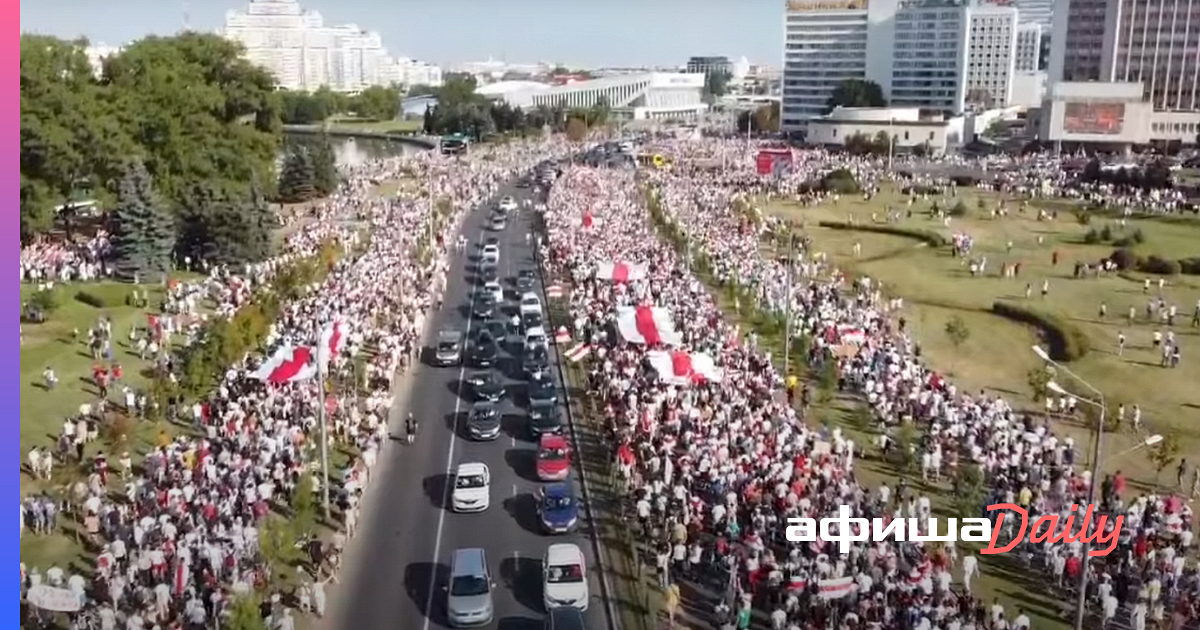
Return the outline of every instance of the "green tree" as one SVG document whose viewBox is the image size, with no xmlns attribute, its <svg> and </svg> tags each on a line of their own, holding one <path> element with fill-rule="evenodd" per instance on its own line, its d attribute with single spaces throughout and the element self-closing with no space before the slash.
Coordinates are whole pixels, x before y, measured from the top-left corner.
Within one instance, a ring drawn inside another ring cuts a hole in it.
<svg viewBox="0 0 1200 630">
<path fill-rule="evenodd" d="M 161 205 L 154 193 L 150 176 L 140 160 L 133 160 L 119 183 L 117 202 L 112 215 L 112 245 L 115 268 L 120 275 L 127 278 L 170 271 L 171 258 L 175 248 L 176 232 L 173 215 Z"/>
<path fill-rule="evenodd" d="M 281 121 L 287 124 L 308 125 L 320 123 L 337 114 L 343 112 L 347 109 L 347 101 L 344 96 L 334 93 L 325 86 L 313 93 L 302 91 L 279 91 Z"/>
<path fill-rule="evenodd" d="M 719 71 L 714 71 L 706 74 L 705 78 L 704 91 L 705 95 L 712 97 L 721 97 L 728 93 L 728 85 L 732 77 L 729 72 Z"/>
<path fill-rule="evenodd" d="M 944 331 L 948 339 L 956 351 L 960 350 L 962 345 L 970 338 L 970 330 L 964 320 L 957 315 L 950 318 L 946 323 L 944 327 Z"/>
<path fill-rule="evenodd" d="M 292 565 L 302 559 L 302 550 L 297 548 L 297 532 L 288 520 L 271 513 L 259 526 L 259 551 L 267 577 L 265 586 L 269 589 L 275 585 Z"/>
<path fill-rule="evenodd" d="M 311 150 L 314 175 L 313 185 L 317 196 L 322 197 L 328 196 L 337 190 L 340 178 L 336 162 L 336 156 L 332 144 L 327 136 L 323 134 Z"/>
<path fill-rule="evenodd" d="M 1178 456 L 1181 450 L 1181 445 L 1177 435 L 1173 433 L 1169 433 L 1164 435 L 1162 440 L 1157 444 L 1151 447 L 1149 456 L 1155 470 L 1155 485 L 1158 485 L 1162 472 L 1168 468 L 1175 460 Z"/>
<path fill-rule="evenodd" d="M 317 503 L 315 493 L 315 485 L 313 477 L 310 473 L 304 473 L 300 477 L 296 485 L 291 505 L 292 509 L 292 523 L 296 532 L 301 535 L 307 535 L 314 531 L 317 520 Z"/>
<path fill-rule="evenodd" d="M 219 627 L 223 630 L 268 630 L 267 625 L 260 612 L 260 601 L 255 594 L 235 595 L 228 605 L 229 616 L 221 622 Z"/>
<path fill-rule="evenodd" d="M 308 201 L 318 196 L 317 185 L 318 176 L 315 161 L 311 151 L 305 146 L 295 146 L 290 149 L 284 159 L 279 178 L 277 199 L 282 203 L 299 203 Z"/>
<path fill-rule="evenodd" d="M 215 187 L 199 184 L 193 187 L 188 203 L 180 212 L 181 224 L 180 240 L 177 248 L 179 255 L 216 264 L 237 266 L 264 260 L 271 252 L 271 234 L 276 225 L 272 213 L 257 185 L 256 178 L 252 178 L 249 198 L 239 198 Z"/>
<path fill-rule="evenodd" d="M 959 467 L 954 482 L 954 502 L 957 514 L 963 517 L 970 517 L 980 514 L 985 496 L 984 487 L 985 477 L 979 466 L 973 463 L 967 463 Z"/>
<path fill-rule="evenodd" d="M 1027 373 L 1027 384 L 1029 385 L 1034 403 L 1039 403 L 1045 400 L 1050 394 L 1049 383 L 1053 380 L 1054 374 L 1052 366 L 1045 367 L 1039 366 L 1030 369 Z"/>
<path fill-rule="evenodd" d="M 863 79 L 848 79 L 837 86 L 827 101 L 826 105 L 828 111 L 832 111 L 835 107 L 886 107 L 887 103 L 881 87 L 875 82 Z"/>
<path fill-rule="evenodd" d="M 356 96 L 352 98 L 349 104 L 350 109 L 360 117 L 381 120 L 392 120 L 398 117 L 400 112 L 401 91 L 398 86 L 372 86 L 363 90 Z"/>
</svg>

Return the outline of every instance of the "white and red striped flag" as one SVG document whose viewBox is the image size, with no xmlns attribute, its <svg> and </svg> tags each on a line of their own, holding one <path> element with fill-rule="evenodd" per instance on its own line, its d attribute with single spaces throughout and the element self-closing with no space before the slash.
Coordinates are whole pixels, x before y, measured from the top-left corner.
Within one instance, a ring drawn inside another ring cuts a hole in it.
<svg viewBox="0 0 1200 630">
<path fill-rule="evenodd" d="M 565 293 L 565 290 L 563 286 L 559 284 L 553 284 L 546 288 L 546 294 L 548 299 L 559 299 L 563 297 Z"/>
<path fill-rule="evenodd" d="M 255 379 L 272 384 L 281 384 L 309 380 L 317 374 L 317 367 L 314 362 L 312 349 L 304 346 L 298 347 L 287 345 L 280 348 L 255 371 L 250 376 Z"/>
<path fill-rule="evenodd" d="M 857 588 L 853 577 L 838 578 L 822 580 L 818 582 L 819 596 L 821 599 L 828 600 L 837 599 L 852 594 Z"/>
<path fill-rule="evenodd" d="M 331 322 L 322 330 L 319 340 L 317 351 L 317 360 L 319 368 L 323 372 L 327 371 L 330 361 L 339 354 L 345 344 L 347 331 L 345 321 L 339 318 Z"/>
<path fill-rule="evenodd" d="M 591 352 L 591 348 L 589 345 L 580 343 L 564 353 L 565 358 L 572 362 L 579 362 Z"/>
<path fill-rule="evenodd" d="M 693 353 L 685 351 L 652 351 L 646 354 L 651 367 L 659 374 L 660 379 L 671 384 L 684 385 L 692 383 L 709 381 L 718 382 L 722 379 L 722 371 L 717 367 L 713 358 L 709 355 L 702 353 Z"/>
<path fill-rule="evenodd" d="M 624 283 L 645 279 L 647 272 L 646 266 L 642 265 L 631 264 L 617 261 L 618 262 L 602 263 L 597 267 L 596 278 L 606 280 L 616 283 Z"/>
<path fill-rule="evenodd" d="M 669 310 L 661 307 L 617 307 L 617 327 L 623 339 L 628 342 L 649 345 L 661 345 L 674 346 L 681 345 L 682 338 L 675 329 Z"/>
</svg>

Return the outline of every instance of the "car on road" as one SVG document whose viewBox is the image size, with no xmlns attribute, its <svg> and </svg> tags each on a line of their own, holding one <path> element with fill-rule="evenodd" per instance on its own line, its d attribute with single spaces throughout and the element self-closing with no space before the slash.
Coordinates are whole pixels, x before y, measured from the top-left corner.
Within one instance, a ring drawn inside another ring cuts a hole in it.
<svg viewBox="0 0 1200 630">
<path fill-rule="evenodd" d="M 473 302 L 472 309 L 475 317 L 482 319 L 486 319 L 490 318 L 494 315 L 497 305 L 494 293 L 485 291 L 478 294 Z"/>
<path fill-rule="evenodd" d="M 456 330 L 444 330 L 438 333 L 437 342 L 435 348 L 434 359 L 435 363 L 442 366 L 451 366 L 461 363 L 462 353 L 462 346 L 463 336 L 461 332 Z"/>
<path fill-rule="evenodd" d="M 493 370 L 477 372 L 468 378 L 468 382 L 471 386 L 477 400 L 495 403 L 500 401 L 504 396 L 506 388 L 502 378 L 497 372 Z"/>
<path fill-rule="evenodd" d="M 531 406 L 541 403 L 558 404 L 557 388 L 554 379 L 546 375 L 539 375 L 539 376 L 531 378 L 528 384 L 528 393 L 527 397 Z"/>
<path fill-rule="evenodd" d="M 449 584 L 445 587 L 447 619 L 449 625 L 456 628 L 481 626 L 490 624 L 494 616 L 493 590 L 495 586 L 489 570 L 485 551 L 481 548 L 457 549 L 451 559 Z"/>
<path fill-rule="evenodd" d="M 497 265 L 493 264 L 481 264 L 479 271 L 479 283 L 482 285 L 486 285 L 492 283 L 499 283 L 499 271 Z"/>
<path fill-rule="evenodd" d="M 526 330 L 533 328 L 540 328 L 543 324 L 543 318 L 542 313 L 538 312 L 538 313 L 529 312 L 520 315 L 520 318 L 523 329 Z"/>
<path fill-rule="evenodd" d="M 520 296 L 519 307 L 519 312 L 522 314 L 533 312 L 542 313 L 542 304 L 540 298 L 534 292 L 526 292 Z"/>
<path fill-rule="evenodd" d="M 503 215 L 495 215 L 491 218 L 490 227 L 492 230 L 497 232 L 502 231 L 506 228 L 506 217 Z"/>
<path fill-rule="evenodd" d="M 499 247 L 496 245 L 485 245 L 481 252 L 481 260 L 483 264 L 498 264 L 500 255 Z"/>
<path fill-rule="evenodd" d="M 561 409 L 557 404 L 543 401 L 530 404 L 528 411 L 530 433 L 535 437 L 550 434 L 560 434 L 564 427 Z"/>
<path fill-rule="evenodd" d="M 531 378 L 537 375 L 548 375 L 550 364 L 547 348 L 543 346 L 536 346 L 532 348 L 527 348 L 524 354 L 522 365 L 525 376 Z"/>
<path fill-rule="evenodd" d="M 499 357 L 499 348 L 498 343 L 488 330 L 484 329 L 480 329 L 477 334 L 471 345 L 469 354 L 472 364 L 476 367 L 490 367 L 496 364 Z"/>
<path fill-rule="evenodd" d="M 499 201 L 498 208 L 506 212 L 517 210 L 517 201 L 511 196 L 505 196 Z"/>
<path fill-rule="evenodd" d="M 558 607 L 568 607 L 586 611 L 589 603 L 589 595 L 584 554 L 578 545 L 567 543 L 559 543 L 548 546 L 543 562 L 544 582 L 543 586 L 544 604 L 548 611 Z"/>
<path fill-rule="evenodd" d="M 535 271 L 528 269 L 519 270 L 516 280 L 516 285 L 519 290 L 523 291 L 527 291 L 533 287 L 536 280 Z"/>
<path fill-rule="evenodd" d="M 582 613 L 579 609 L 564 607 L 558 607 L 550 610 L 544 620 L 543 626 L 543 630 L 587 630 Z"/>
<path fill-rule="evenodd" d="M 571 462 L 571 455 L 569 446 L 566 439 L 562 436 L 553 434 L 548 434 L 540 436 L 537 454 L 537 477 L 544 481 L 561 481 L 568 476 Z"/>
<path fill-rule="evenodd" d="M 539 326 L 526 329 L 524 340 L 524 348 L 527 351 L 537 348 L 548 348 L 548 340 L 545 330 Z"/>
<path fill-rule="evenodd" d="M 482 325 L 482 328 L 490 332 L 493 338 L 497 340 L 498 344 L 503 345 L 507 340 L 509 333 L 509 321 L 505 320 L 501 314 L 498 313 Z"/>
<path fill-rule="evenodd" d="M 498 280 L 488 281 L 484 283 L 483 290 L 491 293 L 495 299 L 497 304 L 503 304 L 504 300 L 504 291 L 502 286 Z"/>
<path fill-rule="evenodd" d="M 492 236 L 488 236 L 484 241 L 483 245 L 485 246 L 492 245 L 499 246 L 499 241 L 498 237 Z"/>
<path fill-rule="evenodd" d="M 490 471 L 487 465 L 482 463 L 463 463 L 458 466 L 454 478 L 454 487 L 452 493 L 452 509 L 456 512 L 479 512 L 484 511 L 490 506 Z"/>
<path fill-rule="evenodd" d="M 542 527 L 547 533 L 556 534 L 568 533 L 576 526 L 579 512 L 578 505 L 573 489 L 569 483 L 554 483 L 541 488 L 538 498 L 538 505 L 539 515 Z"/>
<path fill-rule="evenodd" d="M 501 427 L 501 415 L 497 406 L 490 402 L 475 402 L 468 414 L 467 425 L 468 433 L 472 439 L 482 441 L 490 441 L 498 438 Z"/>
</svg>

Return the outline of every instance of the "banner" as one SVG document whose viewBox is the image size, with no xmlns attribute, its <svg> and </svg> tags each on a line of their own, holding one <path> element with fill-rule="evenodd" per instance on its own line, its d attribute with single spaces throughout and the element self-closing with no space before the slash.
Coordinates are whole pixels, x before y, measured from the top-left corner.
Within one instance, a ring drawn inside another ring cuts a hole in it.
<svg viewBox="0 0 1200 630">
<path fill-rule="evenodd" d="M 55 612 L 75 612 L 81 609 L 80 597 L 68 589 L 53 587 L 45 585 L 38 585 L 30 588 L 27 593 L 26 600 L 33 606 L 43 610 Z"/>
<path fill-rule="evenodd" d="M 756 160 L 756 170 L 759 175 L 777 175 L 785 173 L 792 166 L 793 160 L 793 154 L 790 148 L 763 148 L 758 152 Z"/>
</svg>

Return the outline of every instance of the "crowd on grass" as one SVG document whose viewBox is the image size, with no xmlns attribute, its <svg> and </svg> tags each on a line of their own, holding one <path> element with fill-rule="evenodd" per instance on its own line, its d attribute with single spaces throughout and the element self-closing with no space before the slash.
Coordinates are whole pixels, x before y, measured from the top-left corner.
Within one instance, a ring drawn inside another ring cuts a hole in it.
<svg viewBox="0 0 1200 630">
<path fill-rule="evenodd" d="M 790 194 L 831 168 L 849 168 L 869 187 L 881 173 L 879 161 L 835 158 L 821 152 L 805 152 L 787 181 L 767 182 L 743 166 L 718 174 L 676 163 L 671 172 L 646 175 L 623 170 L 575 169 L 559 179 L 548 200 L 546 265 L 570 283 L 569 308 L 577 341 L 586 345 L 589 390 L 615 440 L 614 463 L 628 481 L 628 499 L 640 524 L 643 560 L 655 570 L 670 610 L 704 610 L 682 621 L 721 628 L 941 630 L 1026 630 L 1037 616 L 1064 617 L 1081 571 L 1088 571 L 1088 627 L 1185 628 L 1200 616 L 1200 574 L 1195 563 L 1194 517 L 1186 488 L 1186 465 L 1181 462 L 1174 491 L 1138 495 L 1119 474 L 1092 481 L 1075 444 L 1041 416 L 1022 412 L 994 393 L 962 391 L 922 361 L 895 299 L 885 298 L 869 278 L 846 279 L 801 241 L 799 270 L 762 251 L 764 233 L 777 227 L 750 214 L 737 200 L 772 189 Z M 1019 543 L 998 570 L 1029 576 L 1021 588 L 1058 597 L 1049 610 L 985 599 L 977 590 L 980 556 L 952 545 L 914 541 L 861 544 L 844 556 L 827 544 L 789 544 L 782 538 L 787 518 L 833 516 L 843 504 L 866 518 L 926 517 L 937 507 L 938 493 L 964 494 L 970 474 L 978 517 L 986 504 L 1006 502 L 1023 506 L 1031 516 L 1066 514 L 1097 482 L 1100 512 L 1126 516 L 1115 552 L 1084 564 L 1081 543 Z M 762 338 L 733 322 L 779 318 L 789 305 L 797 340 L 792 360 L 815 373 L 830 374 L 831 388 L 863 400 L 879 439 L 863 445 L 816 415 L 813 387 L 779 371 Z M 674 329 L 651 337 L 681 337 L 670 349 L 628 329 L 621 307 L 666 308 Z M 855 463 L 866 456 L 910 463 L 912 474 L 866 486 L 856 475 Z M 665 151 L 741 156 L 725 163 L 754 164 L 739 141 L 694 141 Z M 660 352 L 689 355 L 666 372 L 697 364 L 698 354 L 715 359 L 720 376 L 661 372 Z M 640 271 L 617 282 L 595 271 L 614 262 Z"/>
</svg>

